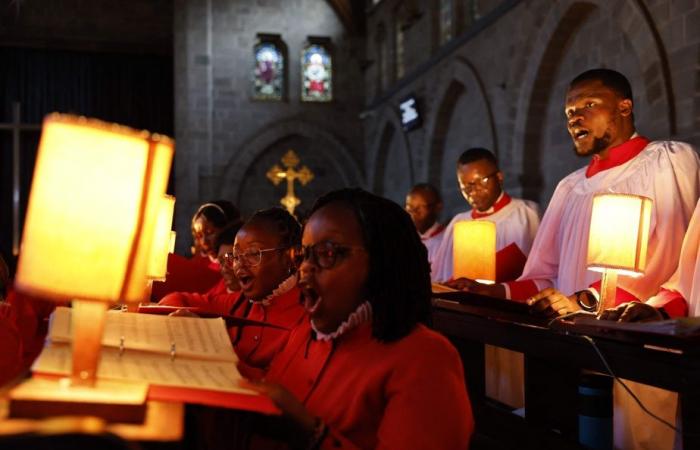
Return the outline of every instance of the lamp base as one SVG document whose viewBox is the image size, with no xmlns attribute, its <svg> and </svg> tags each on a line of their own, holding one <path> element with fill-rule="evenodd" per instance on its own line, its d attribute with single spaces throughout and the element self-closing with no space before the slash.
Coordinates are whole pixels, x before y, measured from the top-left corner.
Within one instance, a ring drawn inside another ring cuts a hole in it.
<svg viewBox="0 0 700 450">
<path fill-rule="evenodd" d="M 108 422 L 129 423 L 143 424 L 146 414 L 146 398 L 148 390 L 148 385 L 144 383 L 138 383 L 103 380 L 98 380 L 93 387 L 77 386 L 71 383 L 69 378 L 48 378 L 34 377 L 25 381 L 9 392 L 9 416 L 13 418 L 43 418 L 57 416 L 93 416 L 101 418 Z"/>
</svg>

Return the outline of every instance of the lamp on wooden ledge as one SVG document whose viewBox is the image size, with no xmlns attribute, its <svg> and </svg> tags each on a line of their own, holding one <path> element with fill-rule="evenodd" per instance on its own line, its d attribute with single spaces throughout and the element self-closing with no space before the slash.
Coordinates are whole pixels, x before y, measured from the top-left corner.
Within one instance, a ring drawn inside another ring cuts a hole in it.
<svg viewBox="0 0 700 450">
<path fill-rule="evenodd" d="M 157 216 L 151 252 L 148 263 L 146 287 L 142 302 L 150 302 L 153 281 L 165 281 L 167 274 L 167 263 L 169 253 L 172 253 L 174 248 L 175 232 L 171 230 L 174 212 L 175 197 L 168 195 L 164 195 L 159 201 Z M 127 309 L 135 313 L 138 309 L 138 304 L 134 303 L 129 303 Z"/>
<path fill-rule="evenodd" d="M 15 282 L 18 290 L 38 297 L 60 301 L 72 300 L 72 326 L 73 337 L 71 386 L 95 386 L 106 309 L 110 303 L 140 301 L 144 292 L 160 203 L 167 185 L 174 149 L 174 142 L 166 137 L 82 117 L 51 114 L 44 121 L 26 216 L 20 256 Z"/>
<path fill-rule="evenodd" d="M 496 277 L 496 226 L 493 221 L 458 221 L 454 226 L 453 265 L 453 278 L 468 278 L 484 284 L 494 284 Z"/>
<path fill-rule="evenodd" d="M 601 314 L 604 310 L 615 306 L 616 287 L 618 274 L 623 276 L 638 277 L 644 274 L 651 216 L 652 200 L 646 197 L 628 194 L 597 194 L 593 199 L 587 257 L 587 269 L 602 272 L 602 282 L 597 314 Z"/>
</svg>

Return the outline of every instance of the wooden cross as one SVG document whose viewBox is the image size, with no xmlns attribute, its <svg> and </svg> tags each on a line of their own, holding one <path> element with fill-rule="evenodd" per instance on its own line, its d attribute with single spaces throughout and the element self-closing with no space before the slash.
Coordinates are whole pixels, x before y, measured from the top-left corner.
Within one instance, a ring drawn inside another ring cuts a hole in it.
<svg viewBox="0 0 700 450">
<path fill-rule="evenodd" d="M 12 157 L 13 165 L 13 185 L 12 206 L 13 222 L 12 220 L 13 234 L 12 251 L 14 256 L 19 255 L 20 221 L 20 134 L 24 131 L 36 131 L 41 130 L 41 125 L 33 124 L 25 124 L 21 123 L 21 111 L 19 102 L 13 102 L 12 123 L 0 123 L 0 130 L 11 130 L 13 137 Z"/>
<path fill-rule="evenodd" d="M 300 163 L 299 156 L 290 148 L 282 158 L 281 161 L 286 170 L 276 164 L 269 169 L 266 175 L 269 180 L 276 186 L 283 180 L 287 180 L 287 194 L 279 201 L 293 216 L 295 208 L 302 202 L 299 198 L 295 196 L 294 187 L 294 180 L 299 181 L 301 185 L 305 185 L 313 179 L 314 175 L 307 166 L 302 166 L 298 171 L 294 168 Z"/>
</svg>

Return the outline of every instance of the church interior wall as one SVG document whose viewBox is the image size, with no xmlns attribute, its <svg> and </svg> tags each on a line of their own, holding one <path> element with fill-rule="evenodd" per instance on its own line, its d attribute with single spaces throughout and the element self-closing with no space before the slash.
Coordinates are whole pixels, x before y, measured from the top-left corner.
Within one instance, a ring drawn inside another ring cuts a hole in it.
<svg viewBox="0 0 700 450">
<path fill-rule="evenodd" d="M 188 230 L 191 214 L 201 201 L 222 197 L 240 201 L 244 215 L 257 209 L 274 205 L 284 194 L 284 186 L 275 188 L 265 176 L 266 170 L 286 152 L 285 145 L 305 146 L 293 149 L 300 155 L 302 165 L 306 165 L 319 177 L 302 191 L 304 206 L 308 208 L 318 190 L 310 187 L 331 188 L 344 179 L 353 184 L 365 185 L 355 169 L 363 163 L 361 123 L 358 118 L 363 99 L 361 63 L 364 47 L 348 31 L 328 3 L 314 0 L 289 0 L 282 9 L 277 2 L 262 2 L 251 0 L 178 0 L 175 5 L 176 137 L 178 144 L 176 162 L 179 193 L 176 216 L 179 231 Z M 258 33 L 277 34 L 287 47 L 287 91 L 282 101 L 261 101 L 252 99 L 253 50 Z M 329 103 L 301 102 L 301 51 L 309 36 L 329 38 L 332 44 L 333 86 L 333 101 Z M 301 134 L 283 123 L 301 123 L 332 136 L 325 141 Z M 290 134 L 276 136 L 267 148 L 258 148 L 259 137 L 274 127 L 277 131 L 287 130 Z M 342 152 L 331 157 L 337 160 L 347 160 L 345 164 L 329 164 L 330 152 Z"/>
<path fill-rule="evenodd" d="M 638 130 L 653 139 L 679 139 L 699 146 L 698 111 L 700 92 L 698 63 L 700 51 L 699 22 L 700 2 L 640 1 L 604 2 L 526 0 L 518 2 L 486 27 L 459 42 L 449 55 L 435 62 L 440 46 L 427 53 L 424 45 L 410 49 L 410 43 L 436 34 L 425 30 L 439 25 L 434 19 L 436 4 L 406 2 L 419 9 L 419 17 L 406 31 L 407 81 L 399 79 L 379 93 L 376 86 L 367 86 L 366 107 L 368 116 L 374 113 L 380 116 L 365 120 L 366 145 L 376 145 L 375 135 L 380 132 L 373 124 L 381 121 L 382 111 L 398 107 L 399 100 L 409 93 L 416 95 L 422 108 L 423 128 L 406 132 L 410 154 L 426 154 L 415 159 L 416 182 L 430 181 L 443 189 L 446 202 L 445 219 L 466 206 L 460 196 L 453 173 L 448 170 L 449 161 L 442 161 L 438 171 L 433 162 L 441 157 L 454 158 L 467 148 L 476 145 L 489 147 L 497 153 L 506 177 L 506 189 L 513 194 L 539 201 L 544 209 L 559 179 L 586 163 L 573 154 L 563 115 L 564 94 L 569 80 L 584 69 L 602 66 L 624 71 L 632 83 L 635 96 L 635 114 Z M 441 94 L 452 83 L 464 83 L 453 72 L 459 58 L 470 63 L 476 80 L 482 80 L 483 102 L 472 88 L 449 92 L 451 96 L 459 93 L 460 99 L 448 98 L 455 105 L 446 113 Z M 401 2 L 385 0 L 368 12 L 368 30 L 376 23 L 388 23 Z M 367 56 L 376 55 L 375 41 L 368 40 Z M 491 11 L 498 11 L 498 6 L 507 2 L 488 2 Z M 419 66 L 432 61 L 428 68 Z M 387 151 L 380 148 L 369 152 Z"/>
</svg>

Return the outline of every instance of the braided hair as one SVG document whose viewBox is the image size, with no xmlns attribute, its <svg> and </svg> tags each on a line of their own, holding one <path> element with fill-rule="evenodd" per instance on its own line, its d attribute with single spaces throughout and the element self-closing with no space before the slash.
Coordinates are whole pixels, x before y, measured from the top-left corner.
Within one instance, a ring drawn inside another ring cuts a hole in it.
<svg viewBox="0 0 700 450">
<path fill-rule="evenodd" d="M 262 226 L 269 229 L 275 234 L 279 236 L 280 242 L 279 246 L 290 247 L 295 247 L 300 245 L 301 241 L 301 226 L 297 220 L 285 209 L 280 207 L 272 207 L 255 212 L 247 222 L 242 226 L 245 227 L 253 225 Z"/>
<path fill-rule="evenodd" d="M 358 188 L 334 190 L 318 199 L 312 209 L 312 213 L 329 204 L 336 203 L 346 206 L 354 212 L 362 231 L 364 244 L 369 256 L 369 269 L 366 290 L 373 311 L 372 334 L 378 340 L 388 342 L 397 340 L 409 334 L 418 323 L 429 323 L 431 307 L 430 299 L 431 295 L 430 267 L 427 257 L 427 251 L 416 232 L 415 227 L 409 215 L 396 203 Z"/>
</svg>

